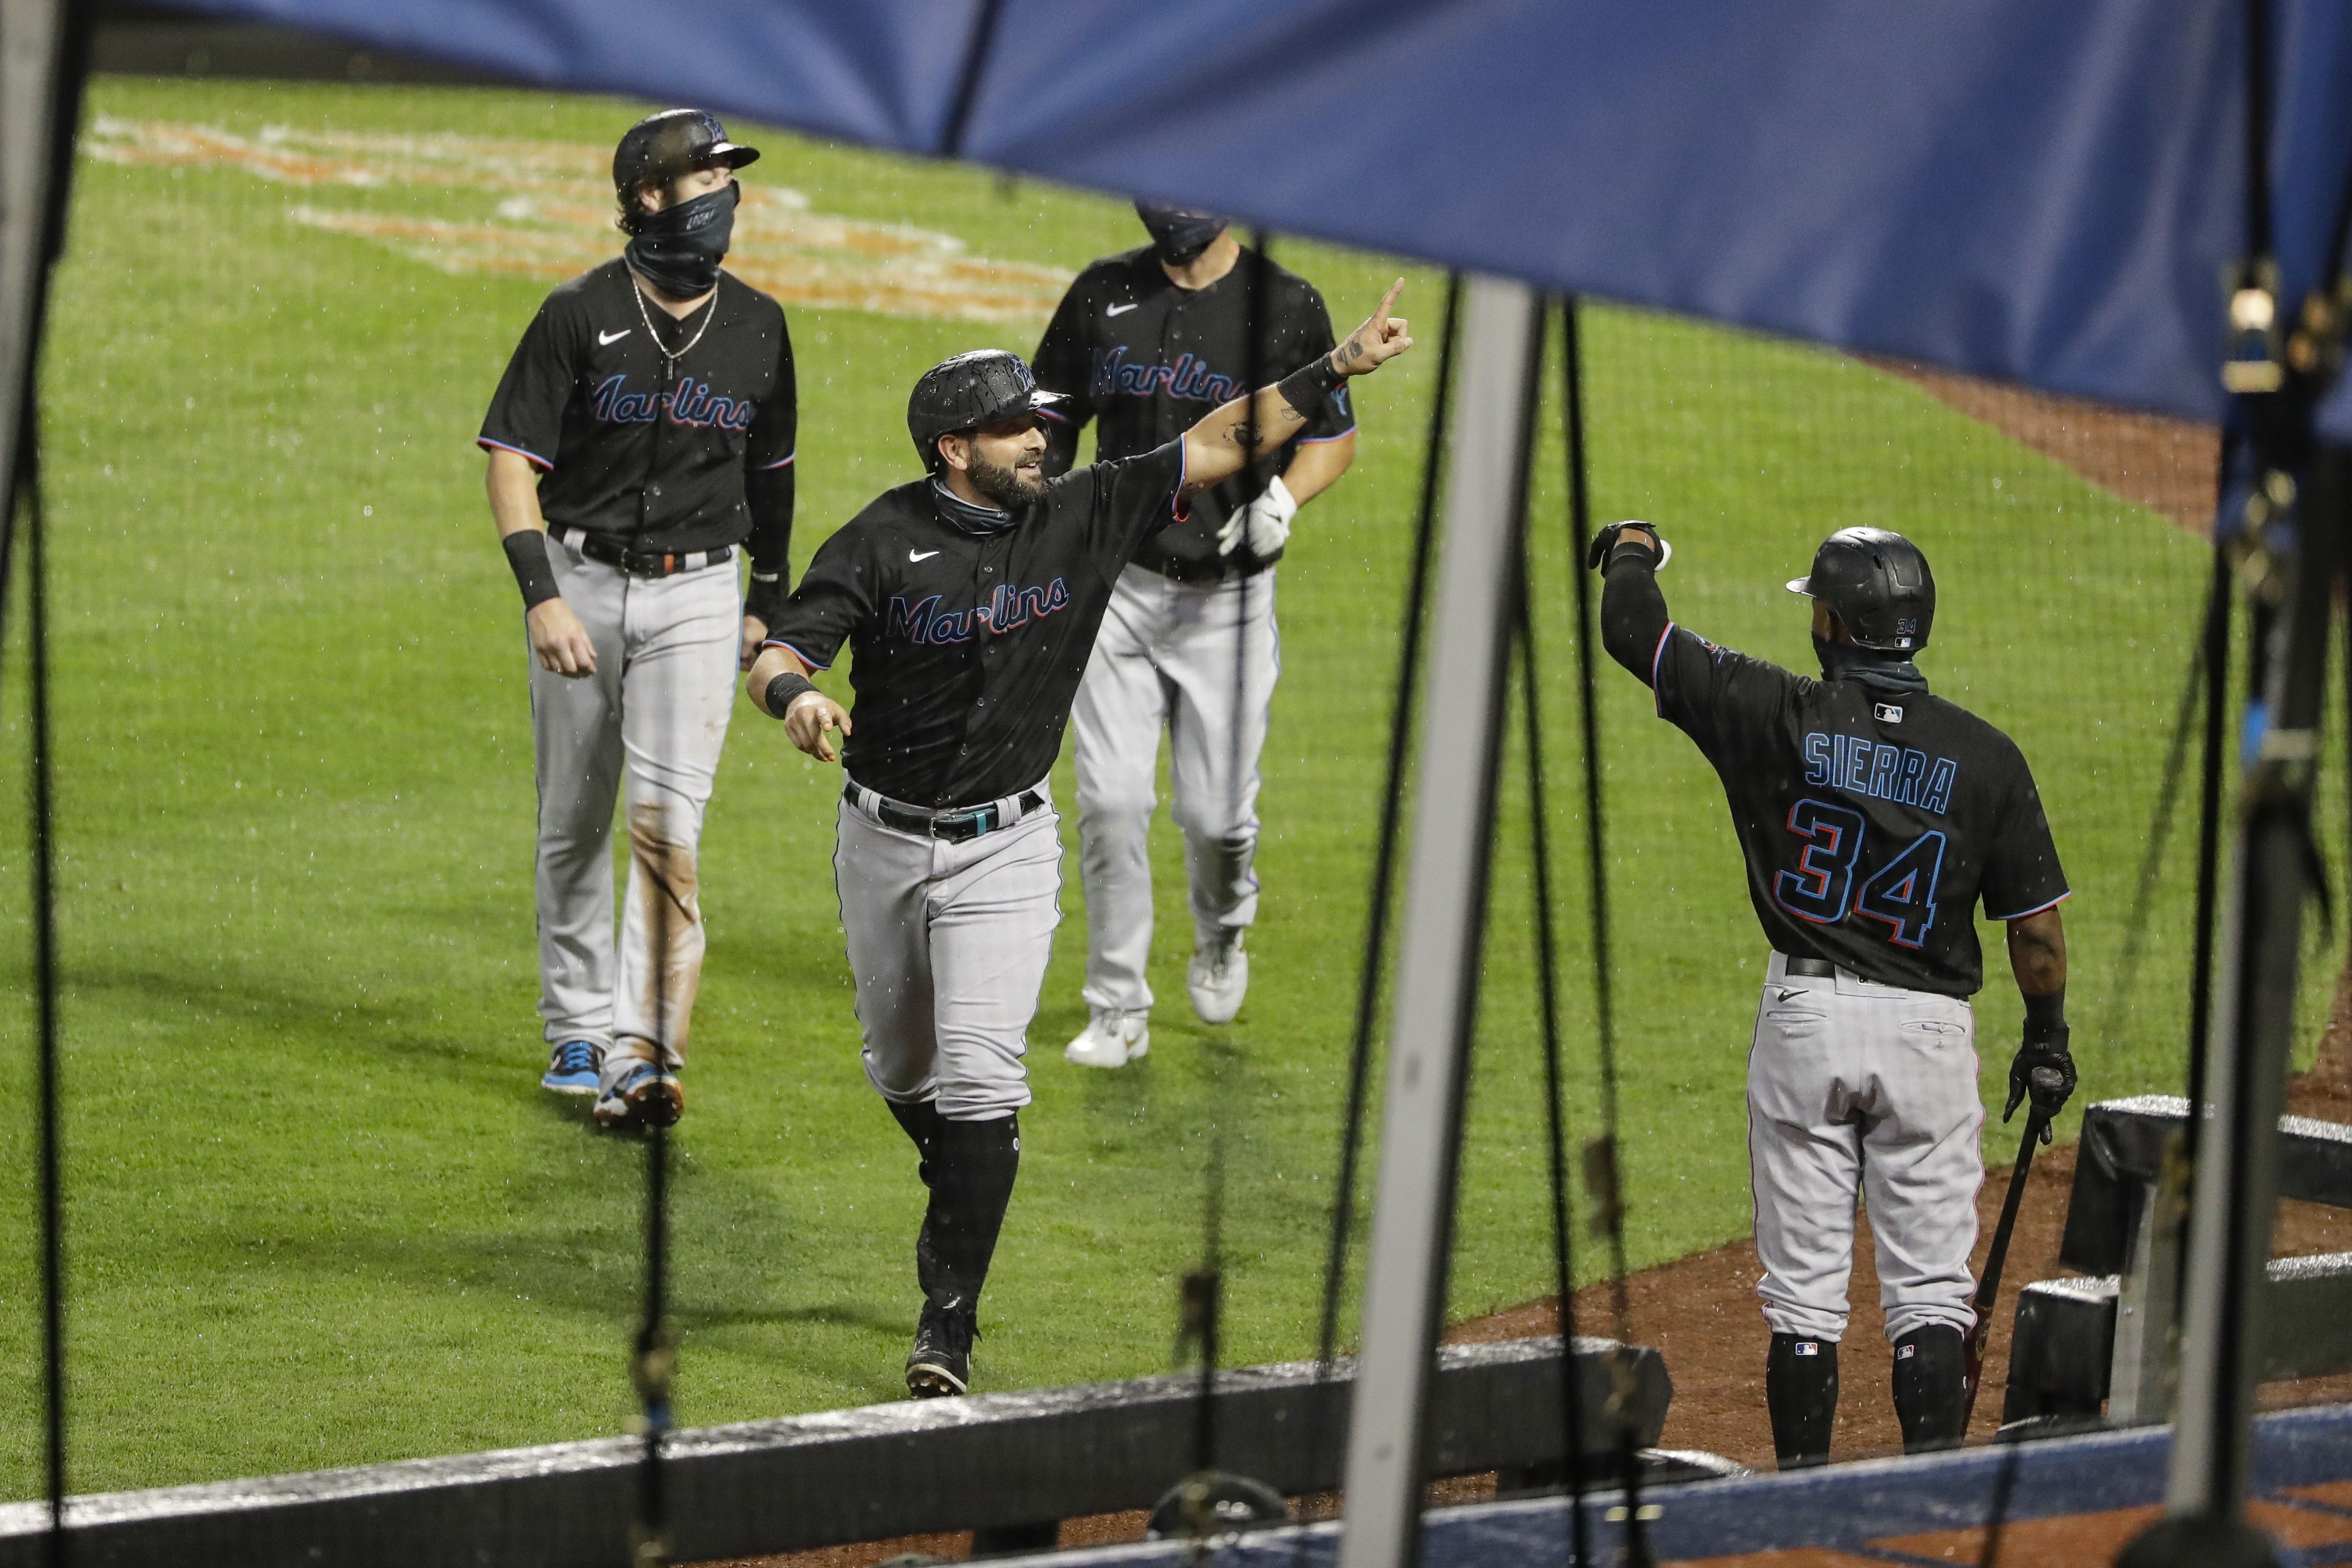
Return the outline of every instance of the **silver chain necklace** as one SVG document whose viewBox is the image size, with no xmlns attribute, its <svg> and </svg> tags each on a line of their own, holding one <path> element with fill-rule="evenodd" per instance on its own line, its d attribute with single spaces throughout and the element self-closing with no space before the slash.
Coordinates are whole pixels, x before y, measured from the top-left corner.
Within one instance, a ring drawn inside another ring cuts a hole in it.
<svg viewBox="0 0 2352 1568">
<path fill-rule="evenodd" d="M 652 323 L 645 300 L 643 288 L 633 271 L 631 275 L 633 294 L 640 313 L 641 320 L 656 348 L 673 366 L 695 347 L 707 330 L 716 314 L 715 285 L 712 298 L 705 308 L 705 319 L 688 341 L 674 352 L 669 350 Z"/>
</svg>

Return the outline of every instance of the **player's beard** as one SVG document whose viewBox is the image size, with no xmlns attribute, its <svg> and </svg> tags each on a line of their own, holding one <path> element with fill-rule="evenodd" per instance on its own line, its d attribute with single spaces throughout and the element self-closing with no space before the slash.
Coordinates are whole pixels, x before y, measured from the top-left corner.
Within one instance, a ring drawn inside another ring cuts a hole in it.
<svg viewBox="0 0 2352 1568">
<path fill-rule="evenodd" d="M 1044 492 L 1044 482 L 1037 468 L 1022 469 L 993 465 L 974 450 L 970 458 L 966 476 L 973 488 L 1007 511 L 1016 511 L 1037 499 Z"/>
</svg>

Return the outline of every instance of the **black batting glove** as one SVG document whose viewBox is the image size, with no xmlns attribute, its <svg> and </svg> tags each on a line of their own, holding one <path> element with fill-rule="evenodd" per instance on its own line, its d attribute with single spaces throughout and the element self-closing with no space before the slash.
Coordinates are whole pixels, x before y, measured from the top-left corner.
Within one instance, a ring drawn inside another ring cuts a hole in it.
<svg viewBox="0 0 2352 1568">
<path fill-rule="evenodd" d="M 1658 563 L 1662 565 L 1667 552 L 1663 538 L 1652 525 L 1637 520 L 1627 520 L 1606 526 L 1596 532 L 1587 552 L 1586 565 L 1592 570 L 1604 570 L 1622 535 L 1629 529 L 1637 529 L 1649 534 L 1657 546 L 1655 553 Z"/>
<path fill-rule="evenodd" d="M 2068 1049 L 2068 1027 L 2060 1023 L 2053 1035 L 2022 1043 L 2013 1060 L 2010 1076 L 2010 1092 L 2001 1120 L 2007 1123 L 2021 1103 L 2030 1098 L 2035 1113 L 2042 1118 L 2041 1140 L 2045 1146 L 2053 1140 L 2049 1123 L 2060 1113 L 2076 1086 L 2076 1070 Z"/>
</svg>

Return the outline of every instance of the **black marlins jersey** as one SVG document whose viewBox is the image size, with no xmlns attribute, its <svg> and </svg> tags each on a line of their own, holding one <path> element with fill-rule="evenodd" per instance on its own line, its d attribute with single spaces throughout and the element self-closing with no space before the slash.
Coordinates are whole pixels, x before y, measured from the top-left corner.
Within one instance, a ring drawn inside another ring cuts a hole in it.
<svg viewBox="0 0 2352 1568">
<path fill-rule="evenodd" d="M 815 669 L 829 667 L 845 640 L 852 649 L 855 697 L 844 765 L 856 783 L 908 805 L 934 810 L 975 805 L 1011 796 L 1044 779 L 1056 758 L 1072 703 L 1117 580 L 1139 545 L 1181 517 L 1184 453 L 1181 440 L 1132 458 L 1098 464 L 1061 476 L 1003 531 L 971 535 L 942 519 L 928 478 L 887 491 L 823 544 L 767 636 Z"/>
<path fill-rule="evenodd" d="M 1150 247 L 1097 261 L 1074 280 L 1040 342 L 1033 368 L 1039 387 L 1066 394 L 1069 402 L 1046 413 L 1073 426 L 1055 443 L 1065 463 L 1076 448 L 1076 427 L 1098 421 L 1097 453 L 1101 460 L 1135 456 L 1175 439 L 1219 405 L 1243 393 L 1250 368 L 1247 340 L 1253 253 L 1249 248 L 1224 278 L 1193 291 L 1172 284 Z M 1345 387 L 1335 391 L 1302 431 L 1266 461 L 1192 499 L 1190 521 L 1166 530 L 1139 552 L 1136 563 L 1179 580 L 1216 580 L 1240 569 L 1232 556 L 1219 556 L 1214 535 L 1230 516 L 1263 492 L 1303 443 L 1339 439 L 1356 427 Z M 1337 346 L 1324 301 L 1310 284 L 1276 265 L 1265 262 L 1258 377 L 1268 385 Z"/>
<path fill-rule="evenodd" d="M 554 289 L 521 339 L 493 397 L 478 444 L 520 454 L 541 471 L 540 504 L 547 522 L 628 540 L 640 549 L 685 552 L 741 542 L 752 531 L 744 480 L 746 469 L 778 469 L 793 462 L 796 427 L 795 377 L 783 313 L 775 300 L 722 271 L 713 300 L 682 320 L 639 301 L 625 261 L 617 257 Z M 671 350 L 692 344 L 673 364 L 650 339 L 656 329 Z"/>
<path fill-rule="evenodd" d="M 1752 904 L 1772 946 L 1786 954 L 1828 960 L 1879 983 L 1965 998 L 1982 987 L 1982 959 L 1973 915 L 1979 901 L 1991 920 L 2014 919 L 2057 904 L 2069 892 L 2029 767 L 2015 743 L 1990 724 L 1927 692 L 1895 692 L 1850 680 L 1817 681 L 1717 646 L 1669 623 L 1651 660 L 1657 711 L 1689 735 L 1721 777 L 1745 859 Z"/>
</svg>

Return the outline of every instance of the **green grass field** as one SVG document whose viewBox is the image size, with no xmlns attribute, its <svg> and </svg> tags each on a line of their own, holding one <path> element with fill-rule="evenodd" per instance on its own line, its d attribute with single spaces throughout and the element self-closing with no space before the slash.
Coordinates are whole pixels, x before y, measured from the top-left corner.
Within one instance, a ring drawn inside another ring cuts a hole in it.
<svg viewBox="0 0 2352 1568">
<path fill-rule="evenodd" d="M 488 223 L 496 193 L 460 183 L 301 186 L 236 165 L 84 160 L 47 361 L 65 959 L 74 1487 L 109 1490 L 614 1433 L 631 1414 L 624 1359 L 636 1295 L 641 1155 L 538 1092 L 526 669 L 512 587 L 490 538 L 472 435 L 505 356 L 549 285 L 532 276 L 438 267 L 382 237 L 400 222 Z M 1587 331 L 1599 509 L 1662 521 L 1682 551 L 1664 581 L 1678 617 L 1718 640 L 1797 665 L 1809 656 L 1803 610 L 1780 591 L 1828 528 L 1870 519 L 1910 531 L 1933 555 L 1944 599 L 1930 676 L 2017 736 L 2034 762 L 2073 879 L 2077 1041 L 2089 1096 L 2174 1086 L 2179 1074 L 2186 870 L 2175 853 L 2139 993 L 2118 1009 L 2109 992 L 2203 571 L 2200 542 L 1875 371 L 1835 356 L 1602 308 Z M 1311 1351 L 1394 660 L 1444 282 L 1416 266 L 1406 303 L 1428 329 L 1423 351 L 1360 389 L 1361 459 L 1340 488 L 1308 509 L 1280 582 L 1284 674 L 1267 758 L 1255 989 L 1235 1027 L 1202 1030 L 1183 1004 L 1181 859 L 1162 831 L 1157 1050 L 1137 1071 L 1083 1074 L 1058 1055 L 1082 1021 L 1083 905 L 1075 876 L 1033 1047 L 1025 1167 L 984 1313 L 983 1389 L 1139 1375 L 1169 1365 L 1179 1277 L 1198 1254 L 1207 1153 L 1222 1136 L 1229 1166 L 1229 1355 L 1257 1362 Z M 709 942 L 677 1187 L 680 1418 L 697 1424 L 890 1399 L 913 1314 L 908 1242 L 919 1212 L 909 1150 L 861 1078 L 830 873 L 834 776 L 742 706 L 704 841 Z M 1631 679 L 1601 669 L 1634 1263 L 1668 1260 L 1746 1231 L 1743 1053 L 1762 956 L 1714 778 Z M 1544 1293 L 1549 1271 L 1521 791 L 1509 795 L 1467 1144 L 1453 1309 L 1472 1314 Z M 909 465 L 901 410 L 914 375 L 953 350 L 1034 344 L 1035 329 L 831 306 L 792 308 L 803 402 L 797 559 Z M 977 257 L 1068 270 L 1138 238 L 1122 203 L 753 131 L 769 158 L 745 177 L 804 192 L 813 214 L 952 234 Z M 124 121 L 379 139 L 438 133 L 608 146 L 634 107 L 511 93 L 111 81 L 95 86 L 91 113 Z M 1542 454 L 1536 528 L 1579 1127 L 1595 1103 L 1562 481 L 1556 430 Z M 28 1104 L 0 1119 L 0 1273 L 10 1416 L 0 1427 L 0 1490 L 25 1496 L 38 1475 Z M 22 812 L 12 805 L 0 843 L 10 1059 L 27 1060 Z M 1380 258 L 1286 242 L 1280 251 L 1352 322 L 1396 268 Z M 1981 1019 L 1988 1092 L 1998 1095 L 2019 1010 L 1992 932 Z M 12 615 L 5 713 L 9 779 L 24 759 L 21 616 Z"/>
</svg>

